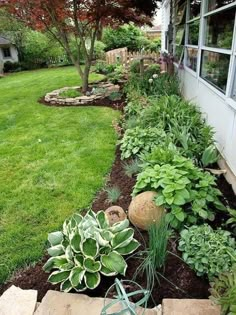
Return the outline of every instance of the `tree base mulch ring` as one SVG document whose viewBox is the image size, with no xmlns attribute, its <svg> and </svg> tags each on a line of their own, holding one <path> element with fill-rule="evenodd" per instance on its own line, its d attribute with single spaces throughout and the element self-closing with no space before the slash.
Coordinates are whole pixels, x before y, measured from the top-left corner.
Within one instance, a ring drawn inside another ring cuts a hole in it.
<svg viewBox="0 0 236 315">
<path fill-rule="evenodd" d="M 170 239 L 168 247 L 172 254 L 168 254 L 165 269 L 161 272 L 165 278 L 159 278 L 160 282 L 156 281 L 152 295 L 153 299 L 149 300 L 149 307 L 153 307 L 155 304 L 160 304 L 163 298 L 208 298 L 209 294 L 209 284 L 206 278 L 196 276 L 195 272 L 190 269 L 181 259 L 174 255 L 181 256 L 177 248 L 178 244 L 178 235 Z M 19 286 L 23 289 L 34 289 L 38 291 L 38 301 L 41 301 L 48 290 L 59 290 L 59 286 L 54 286 L 47 282 L 48 275 L 42 269 L 43 265 L 49 257 L 45 255 L 42 261 L 33 266 L 18 272 L 11 280 L 0 288 L 0 295 L 11 285 Z M 135 178 L 130 178 L 124 173 L 123 164 L 120 157 L 120 151 L 118 147 L 116 153 L 116 157 L 109 177 L 107 183 L 108 186 L 118 186 L 121 191 L 121 196 L 115 205 L 121 206 L 125 210 L 127 210 L 131 200 L 131 193 L 135 182 Z M 114 282 L 114 277 L 103 277 L 99 287 L 93 291 L 85 291 L 84 293 L 90 296 L 97 297 L 104 297 L 107 291 Z M 218 179 L 218 185 L 221 190 L 228 192 L 225 196 L 228 202 L 231 207 L 235 206 L 236 198 L 231 188 L 222 175 Z M 111 205 L 107 200 L 107 196 L 106 192 L 102 190 L 97 196 L 93 203 L 92 208 L 95 211 L 104 210 Z M 127 261 L 128 267 L 125 279 L 131 281 L 140 263 L 139 258 L 130 256 Z M 148 242 L 148 236 L 146 232 L 135 229 L 135 238 L 139 240 L 142 245 L 140 249 L 142 250 Z M 146 278 L 145 274 L 137 274 L 136 282 L 144 288 L 146 287 Z M 219 220 L 219 224 L 223 223 Z"/>
</svg>

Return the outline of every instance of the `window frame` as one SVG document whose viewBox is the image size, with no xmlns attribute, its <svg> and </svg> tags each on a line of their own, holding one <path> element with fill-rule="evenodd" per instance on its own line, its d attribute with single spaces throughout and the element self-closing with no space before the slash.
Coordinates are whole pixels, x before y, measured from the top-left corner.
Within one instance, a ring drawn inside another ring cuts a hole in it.
<svg viewBox="0 0 236 315">
<path fill-rule="evenodd" d="M 10 47 L 2 47 L 2 49 L 3 59 L 7 59 L 12 58 L 11 49 Z M 9 55 L 8 53 L 6 57 L 5 51 L 6 53 L 6 49 L 9 53 Z"/>
</svg>

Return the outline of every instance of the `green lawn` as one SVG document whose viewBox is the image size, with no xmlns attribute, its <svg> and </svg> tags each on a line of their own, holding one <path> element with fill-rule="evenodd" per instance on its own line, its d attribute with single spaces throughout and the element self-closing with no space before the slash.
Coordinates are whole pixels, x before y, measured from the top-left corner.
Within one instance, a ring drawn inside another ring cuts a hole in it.
<svg viewBox="0 0 236 315">
<path fill-rule="evenodd" d="M 46 243 L 47 233 L 59 228 L 65 219 L 77 209 L 88 207 L 97 192 L 102 186 L 114 158 L 116 136 L 112 126 L 112 121 L 119 117 L 119 113 L 107 108 L 90 107 L 72 108 L 47 107 L 36 102 L 47 92 L 60 87 L 78 85 L 80 81 L 75 69 L 71 67 L 57 69 L 49 69 L 20 73 L 0 79 L 0 283 L 6 280 L 15 269 L 38 260 L 42 257 Z M 92 74 L 91 80 L 98 80 L 100 76 Z"/>
</svg>

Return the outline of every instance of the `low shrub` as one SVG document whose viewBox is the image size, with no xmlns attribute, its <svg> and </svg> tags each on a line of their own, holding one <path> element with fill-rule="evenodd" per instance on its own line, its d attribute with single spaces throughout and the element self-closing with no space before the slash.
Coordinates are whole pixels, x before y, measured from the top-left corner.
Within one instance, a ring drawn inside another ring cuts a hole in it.
<svg viewBox="0 0 236 315">
<path fill-rule="evenodd" d="M 139 173 L 140 169 L 140 161 L 138 159 L 134 159 L 129 162 L 125 162 L 123 165 L 124 171 L 127 176 L 131 178 L 135 175 Z"/>
<path fill-rule="evenodd" d="M 206 275 L 211 281 L 214 276 L 216 276 L 223 272 L 231 270 L 232 266 L 236 261 L 236 248 L 235 239 L 231 236 L 230 232 L 220 229 L 214 230 L 207 224 L 199 226 L 192 226 L 189 228 L 184 230 L 180 233 L 179 250 L 183 252 L 182 256 L 184 261 L 194 270 L 195 270 L 198 276 Z"/>
<path fill-rule="evenodd" d="M 131 62 L 130 67 L 130 73 L 135 74 L 139 74 L 140 72 L 140 62 L 139 60 L 135 60 Z"/>
<path fill-rule="evenodd" d="M 108 74 L 113 73 L 117 65 L 118 64 L 108 64 L 104 61 L 102 60 L 100 60 L 96 62 L 95 67 L 95 72 L 107 75 Z"/>
<path fill-rule="evenodd" d="M 4 63 L 3 72 L 5 73 L 14 72 L 18 72 L 22 70 L 22 66 L 20 62 L 15 62 L 7 61 Z"/>
<path fill-rule="evenodd" d="M 208 298 L 221 307 L 221 314 L 224 315 L 231 315 L 236 314 L 236 265 L 234 265 L 230 271 L 222 273 L 210 283 L 211 286 L 210 290 L 211 296 Z"/>
<path fill-rule="evenodd" d="M 82 93 L 80 91 L 73 89 L 70 89 L 63 91 L 59 93 L 59 96 L 62 98 L 74 98 L 82 96 Z"/>
<path fill-rule="evenodd" d="M 109 203 L 113 203 L 112 204 L 117 202 L 121 195 L 121 191 L 119 187 L 117 186 L 112 186 L 114 187 L 109 187 L 105 189 L 105 190 L 107 194 L 107 199 L 106 199 Z"/>
<path fill-rule="evenodd" d="M 176 155 L 170 163 L 166 164 L 164 159 L 159 166 L 159 164 L 151 165 L 144 168 L 142 172 L 138 175 L 136 185 L 134 186 L 133 195 L 134 196 L 143 191 L 155 191 L 159 194 L 155 201 L 158 206 L 164 206 L 169 212 L 166 217 L 173 228 L 179 229 L 185 224 L 189 225 L 204 222 L 204 220 L 208 220 L 213 221 L 215 217 L 215 209 L 222 210 L 226 209 L 219 199 L 222 194 L 216 187 L 216 180 L 214 176 L 209 173 L 204 171 L 193 164 L 192 160 Z"/>
<path fill-rule="evenodd" d="M 107 217 L 103 211 L 96 213 L 90 211 L 83 217 L 76 213 L 72 218 L 65 221 L 63 225 L 63 231 L 56 232 L 49 234 L 48 239 L 51 246 L 47 251 L 51 257 L 44 266 L 44 271 L 49 272 L 52 270 L 56 270 L 49 275 L 48 281 L 54 284 L 60 284 L 61 291 L 68 292 L 73 289 L 80 292 L 89 289 L 95 289 L 99 284 L 101 279 L 101 275 L 108 276 L 114 276 L 118 274 L 125 275 L 127 266 L 126 262 L 122 256 L 127 255 L 133 252 L 138 248 L 139 244 L 133 237 L 134 233 L 133 229 L 129 227 L 129 222 L 127 219 L 121 222 L 117 223 L 110 227 Z"/>
<path fill-rule="evenodd" d="M 126 159 L 132 156 L 138 155 L 145 152 L 150 152 L 153 148 L 159 144 L 160 144 L 165 141 L 166 137 L 166 136 L 165 132 L 157 128 L 144 128 L 136 127 L 132 129 L 127 129 L 122 140 L 120 141 L 121 157 L 122 159 Z"/>
<path fill-rule="evenodd" d="M 123 65 L 119 64 L 117 64 L 113 72 L 108 74 L 107 76 L 110 82 L 113 82 L 111 83 L 116 84 L 124 78 L 125 73 L 125 69 Z"/>
</svg>

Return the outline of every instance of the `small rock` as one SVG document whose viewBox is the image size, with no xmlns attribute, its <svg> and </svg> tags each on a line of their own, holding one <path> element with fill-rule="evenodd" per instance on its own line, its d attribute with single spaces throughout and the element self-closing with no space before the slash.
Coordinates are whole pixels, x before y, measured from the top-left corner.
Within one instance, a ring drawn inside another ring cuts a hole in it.
<svg viewBox="0 0 236 315">
<path fill-rule="evenodd" d="M 110 226 L 111 226 L 116 223 L 124 220 L 128 217 L 127 216 L 123 209 L 121 207 L 117 206 L 112 206 L 107 209 L 106 208 L 105 214 L 107 215 L 109 222 Z"/>
</svg>

